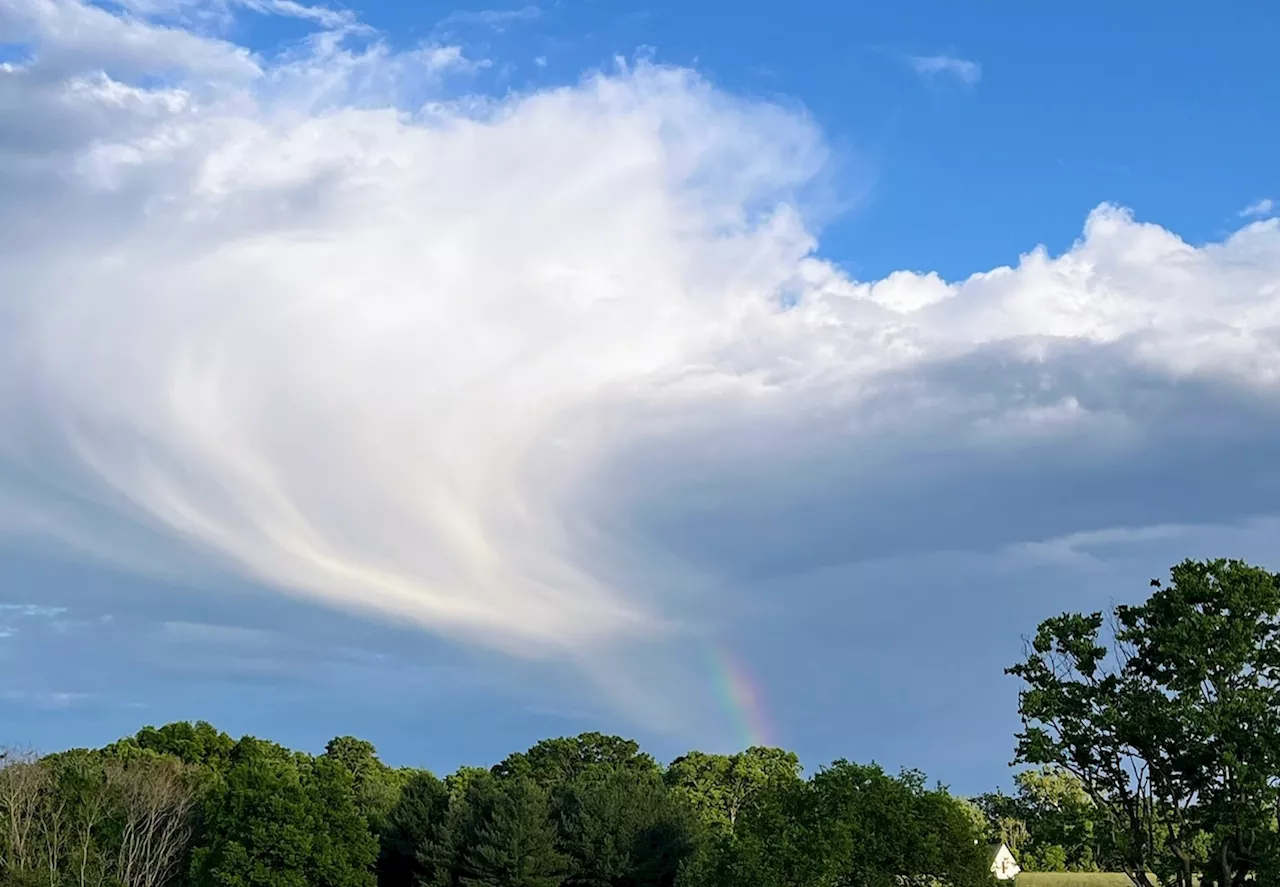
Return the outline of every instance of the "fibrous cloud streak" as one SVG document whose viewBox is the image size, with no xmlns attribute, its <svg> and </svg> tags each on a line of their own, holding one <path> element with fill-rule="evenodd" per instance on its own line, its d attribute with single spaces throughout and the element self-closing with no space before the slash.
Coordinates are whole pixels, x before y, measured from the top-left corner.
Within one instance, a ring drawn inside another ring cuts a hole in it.
<svg viewBox="0 0 1280 887">
<path fill-rule="evenodd" d="M 931 385 L 939 366 L 1000 345 L 1008 372 L 1052 368 L 1052 342 L 1102 350 L 1135 371 L 1171 379 L 1211 379 L 1270 399 L 1280 370 L 1280 226 L 1259 221 L 1220 243 L 1195 246 L 1106 204 L 1090 215 L 1079 243 L 1058 258 L 1034 249 L 1017 263 L 953 283 L 914 271 L 859 283 L 819 256 L 803 198 L 828 161 L 821 131 L 798 112 L 729 96 L 685 69 L 627 64 L 563 87 L 493 100 L 442 82 L 441 47 L 350 49 L 335 31 L 271 59 L 198 31 L 68 0 L 7 0 L 0 8 L 0 41 L 23 50 L 0 70 L 0 475 L 7 503 L 0 529 L 44 533 L 141 564 L 155 551 L 178 551 L 282 591 L 519 652 L 574 651 L 663 628 L 679 616 L 689 561 L 608 516 L 618 454 L 652 438 L 667 452 L 705 444 L 709 430 L 733 424 L 747 432 L 717 439 L 730 466 L 742 454 L 804 479 L 803 456 L 825 448 L 856 452 L 860 436 L 910 430 L 953 408 Z M 994 437 L 1045 439 L 1093 418 L 1068 389 L 1046 399 L 1003 384 L 998 366 L 981 413 L 955 446 L 978 447 Z M 890 380 L 905 393 L 890 409 L 865 409 Z M 648 494 L 679 500 L 655 472 Z"/>
</svg>

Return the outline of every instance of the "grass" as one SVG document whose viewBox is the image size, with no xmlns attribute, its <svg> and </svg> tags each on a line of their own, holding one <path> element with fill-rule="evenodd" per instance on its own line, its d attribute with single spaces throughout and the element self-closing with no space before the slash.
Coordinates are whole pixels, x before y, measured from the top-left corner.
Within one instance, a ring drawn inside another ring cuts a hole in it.
<svg viewBox="0 0 1280 887">
<path fill-rule="evenodd" d="M 1023 872 L 1018 875 L 1015 882 L 1016 887 L 1132 887 L 1132 883 L 1123 873 L 1066 873 L 1044 872 Z"/>
</svg>

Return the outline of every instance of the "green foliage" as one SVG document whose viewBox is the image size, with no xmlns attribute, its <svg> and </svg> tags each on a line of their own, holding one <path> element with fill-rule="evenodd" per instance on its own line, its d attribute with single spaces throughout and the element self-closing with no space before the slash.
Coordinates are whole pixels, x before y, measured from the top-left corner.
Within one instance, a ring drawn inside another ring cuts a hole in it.
<svg viewBox="0 0 1280 887">
<path fill-rule="evenodd" d="M 107 747 L 104 751 L 109 754 L 126 757 L 141 751 L 174 757 L 188 764 L 215 770 L 222 769 L 227 764 L 235 742 L 228 734 L 219 731 L 206 721 L 192 722 L 174 722 L 158 728 L 146 726 L 131 738 L 123 739 Z"/>
<path fill-rule="evenodd" d="M 667 790 L 658 771 L 622 767 L 583 772 L 556 791 L 560 828 L 559 842 L 572 863 L 567 883 L 576 887 L 637 887 L 672 883 L 680 863 L 693 851 L 692 822 L 684 806 Z"/>
<path fill-rule="evenodd" d="M 960 861 L 972 855 L 973 810 L 913 775 L 891 779 L 876 769 L 841 763 L 811 780 L 802 779 L 795 755 L 768 748 L 723 757 L 690 753 L 664 771 L 628 740 L 595 734 L 545 741 L 491 769 L 462 768 L 442 780 L 424 771 L 394 771 L 380 762 L 371 744 L 339 736 L 317 758 L 248 736 L 234 742 L 205 723 L 148 728 L 100 751 L 79 750 L 14 763 L 0 771 L 0 815 L 9 811 L 4 797 L 32 798 L 29 847 L 55 827 L 65 836 L 50 874 L 37 853 L 16 867 L 5 830 L 3 885 L 126 887 L 370 887 L 540 887 L 833 887 L 860 879 L 868 883 L 923 884 L 924 871 L 950 883 L 967 884 Z M 913 827 L 921 833 L 898 847 Z M 120 853 L 136 843 L 146 852 Z"/>
<path fill-rule="evenodd" d="M 449 836 L 450 793 L 446 784 L 428 772 L 420 771 L 409 776 L 395 803 L 388 813 L 381 835 L 381 851 L 378 866 L 378 882 L 381 887 L 414 887 L 418 884 L 435 884 L 437 864 L 443 859 L 447 870 L 451 851 Z"/>
<path fill-rule="evenodd" d="M 714 829 L 708 846 L 682 873 L 680 883 L 709 887 L 748 887 L 752 885 L 865 885 L 869 887 L 935 887 L 939 884 L 986 885 L 991 879 L 986 847 L 981 841 L 981 822 L 970 805 L 939 788 L 928 789 L 921 774 L 909 771 L 892 778 L 880 768 L 839 761 L 807 780 L 781 779 L 742 812 L 733 829 Z"/>
<path fill-rule="evenodd" d="M 849 883 L 872 885 L 932 885 L 940 882 L 958 886 L 986 884 L 990 878 L 990 864 L 980 830 L 965 805 L 941 788 L 927 789 L 923 775 L 910 770 L 892 778 L 877 766 L 862 766 L 839 761 L 815 776 L 814 787 L 818 797 L 820 843 L 834 868 L 835 877 Z"/>
<path fill-rule="evenodd" d="M 798 757 L 793 753 L 778 749 L 754 747 L 734 755 L 713 755 L 695 751 L 676 759 L 666 771 L 666 783 L 686 801 L 704 825 L 712 829 L 732 831 L 741 813 L 767 792 L 787 786 L 800 778 L 801 767 Z"/>
<path fill-rule="evenodd" d="M 162 887 L 183 867 L 193 826 L 191 814 L 197 787 L 191 768 L 172 757 L 139 750 L 125 757 L 103 751 L 76 749 L 40 758 L 7 758 L 0 770 L 0 834 L 0 884 L 57 887 L 74 884 L 80 887 Z"/>
<path fill-rule="evenodd" d="M 747 887 L 751 885 L 816 885 L 828 883 L 831 858 L 823 845 L 824 834 L 820 828 L 819 796 L 812 783 L 793 780 L 781 782 L 766 793 L 759 794 L 751 805 L 744 808 L 732 830 L 712 827 L 704 831 L 698 854 L 683 866 L 678 883 L 698 887 Z"/>
<path fill-rule="evenodd" d="M 460 826 L 463 836 L 459 883 L 465 887 L 558 887 L 563 881 L 568 861 L 556 848 L 556 832 L 550 817 L 551 809 L 548 791 L 528 776 L 515 776 L 505 779 L 476 779 L 467 786 L 466 819 Z"/>
<path fill-rule="evenodd" d="M 632 740 L 591 732 L 574 737 L 564 737 L 540 741 L 526 752 L 512 754 L 492 770 L 497 776 L 527 776 L 547 788 L 564 784 L 593 770 L 624 770 L 637 773 L 661 773 L 660 768 L 651 756 L 640 751 L 638 744 Z"/>
<path fill-rule="evenodd" d="M 192 883 L 198 887 L 365 887 L 374 883 L 373 866 L 377 853 L 376 841 L 354 803 L 351 774 L 332 758 L 307 759 L 273 744 L 247 737 L 234 744 L 226 772 L 209 791 L 202 806 L 203 841 L 193 856 Z"/>
<path fill-rule="evenodd" d="M 1047 872 L 1067 872 L 1067 852 L 1061 845 L 1051 844 L 1044 844 L 1039 847 L 1033 859 L 1030 854 L 1025 858 L 1031 863 L 1035 870 Z"/>
<path fill-rule="evenodd" d="M 352 798 L 358 811 L 367 821 L 375 835 L 384 829 L 387 817 L 409 776 L 410 772 L 393 770 L 380 760 L 372 743 L 349 736 L 336 737 L 328 743 L 323 757 L 341 766 L 351 776 Z"/>
<path fill-rule="evenodd" d="M 1100 812 L 1111 851 L 1135 884 L 1173 883 L 1188 887 L 1201 875 L 1203 881 L 1236 886 L 1254 879 L 1275 880 L 1278 851 L 1275 814 L 1280 795 L 1280 577 L 1236 560 L 1187 561 L 1173 568 L 1169 585 L 1153 580 L 1154 593 L 1143 605 L 1115 607 L 1109 638 L 1103 636 L 1104 614 L 1063 614 L 1041 624 L 1025 660 L 1008 671 L 1024 681 L 1019 704 L 1025 727 L 1018 738 L 1018 762 L 1055 765 L 1074 773 Z"/>
<path fill-rule="evenodd" d="M 1059 766 L 1045 766 L 1020 772 L 1014 778 L 1018 793 L 1012 797 L 999 793 L 990 793 L 975 800 L 986 819 L 987 840 L 1008 845 L 1025 871 L 1097 871 L 1100 864 L 1109 866 L 1112 862 L 1105 818 L 1077 776 Z"/>
</svg>

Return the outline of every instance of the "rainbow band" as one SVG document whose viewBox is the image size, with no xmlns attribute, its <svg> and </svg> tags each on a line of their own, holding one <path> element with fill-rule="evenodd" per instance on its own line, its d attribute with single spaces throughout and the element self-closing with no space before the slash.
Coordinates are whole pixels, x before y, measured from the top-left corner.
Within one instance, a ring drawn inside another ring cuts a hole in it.
<svg viewBox="0 0 1280 887">
<path fill-rule="evenodd" d="M 774 747 L 776 733 L 771 727 L 762 706 L 762 694 L 743 662 L 726 648 L 709 644 L 706 648 L 714 689 L 722 707 L 733 722 L 739 743 L 743 749 L 751 747 Z"/>
</svg>

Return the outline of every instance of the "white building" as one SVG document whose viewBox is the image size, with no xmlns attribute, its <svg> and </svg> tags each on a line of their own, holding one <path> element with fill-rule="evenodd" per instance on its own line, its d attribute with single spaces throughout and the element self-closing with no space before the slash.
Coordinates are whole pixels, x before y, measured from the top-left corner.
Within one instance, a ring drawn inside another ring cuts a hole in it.
<svg viewBox="0 0 1280 887">
<path fill-rule="evenodd" d="M 1021 870 L 1007 845 L 1002 843 L 989 845 L 991 860 L 991 870 L 997 880 L 1005 881 L 1014 879 Z"/>
</svg>

